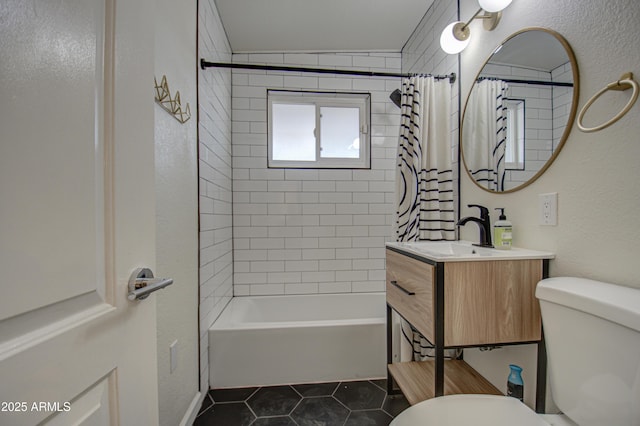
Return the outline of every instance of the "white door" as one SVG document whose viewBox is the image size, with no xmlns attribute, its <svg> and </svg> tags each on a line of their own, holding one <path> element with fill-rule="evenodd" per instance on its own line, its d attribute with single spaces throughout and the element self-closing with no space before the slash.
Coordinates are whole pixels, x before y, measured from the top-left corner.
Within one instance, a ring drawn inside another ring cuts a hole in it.
<svg viewBox="0 0 640 426">
<path fill-rule="evenodd" d="M 155 296 L 139 302 L 127 301 L 127 280 L 136 267 L 155 267 L 155 222 L 153 139 L 153 2 L 149 0 L 2 0 L 0 7 L 0 404 L 0 425 L 60 424 L 121 425 L 155 425 L 158 421 L 156 363 Z"/>
</svg>

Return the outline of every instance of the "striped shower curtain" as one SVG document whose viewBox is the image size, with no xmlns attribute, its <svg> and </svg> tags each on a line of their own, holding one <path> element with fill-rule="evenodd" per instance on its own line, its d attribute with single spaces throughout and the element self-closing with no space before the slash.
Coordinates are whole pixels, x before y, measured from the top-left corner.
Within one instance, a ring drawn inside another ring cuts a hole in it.
<svg viewBox="0 0 640 426">
<path fill-rule="evenodd" d="M 468 104 L 466 108 L 462 139 L 465 143 L 463 147 L 466 166 L 475 181 L 489 190 L 500 191 L 504 190 L 505 167 L 506 127 L 506 110 L 504 103 L 508 88 L 507 84 L 501 80 L 484 80 L 476 83 L 469 97 Z"/>
<path fill-rule="evenodd" d="M 397 241 L 407 241 L 428 240 L 435 241 L 455 239 L 452 156 L 450 115 L 451 87 L 448 80 L 437 81 L 432 77 L 415 76 L 403 81 L 400 131 L 397 160 L 396 185 L 396 207 L 395 224 Z M 422 336 L 406 322 L 401 321 L 402 332 L 409 345 L 401 345 L 401 358 L 411 358 L 415 360 L 422 360 L 433 355 L 433 345 Z"/>
<path fill-rule="evenodd" d="M 436 81 L 434 77 L 415 76 L 403 81 L 403 88 L 396 182 L 396 241 L 437 240 L 455 240 L 451 135 L 450 115 L 451 87 L 447 79 Z"/>
</svg>

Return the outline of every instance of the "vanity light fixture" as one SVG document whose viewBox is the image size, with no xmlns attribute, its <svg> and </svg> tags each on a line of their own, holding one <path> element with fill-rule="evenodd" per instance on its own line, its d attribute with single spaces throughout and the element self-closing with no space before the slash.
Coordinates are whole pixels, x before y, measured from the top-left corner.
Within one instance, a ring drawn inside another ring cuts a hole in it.
<svg viewBox="0 0 640 426">
<path fill-rule="evenodd" d="M 457 54 L 466 48 L 470 40 L 470 33 L 469 24 L 476 18 L 484 20 L 484 29 L 490 31 L 497 27 L 501 17 L 501 11 L 509 5 L 512 0 L 479 0 L 480 9 L 466 22 L 458 21 L 449 24 L 443 31 L 440 38 L 441 47 L 447 54 Z M 484 11 L 483 15 L 479 16 L 477 15 Z"/>
</svg>

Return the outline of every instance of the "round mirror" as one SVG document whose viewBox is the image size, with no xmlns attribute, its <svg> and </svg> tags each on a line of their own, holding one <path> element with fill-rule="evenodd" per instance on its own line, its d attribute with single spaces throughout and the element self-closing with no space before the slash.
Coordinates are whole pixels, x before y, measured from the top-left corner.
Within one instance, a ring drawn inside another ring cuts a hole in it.
<svg viewBox="0 0 640 426">
<path fill-rule="evenodd" d="M 579 91 L 576 59 L 569 44 L 561 35 L 549 29 L 529 28 L 513 34 L 494 50 L 477 75 L 466 102 L 461 129 L 461 148 L 464 167 L 474 182 L 483 189 L 493 192 L 510 192 L 521 189 L 536 180 L 550 165 L 558 154 L 567 138 L 575 118 Z"/>
</svg>

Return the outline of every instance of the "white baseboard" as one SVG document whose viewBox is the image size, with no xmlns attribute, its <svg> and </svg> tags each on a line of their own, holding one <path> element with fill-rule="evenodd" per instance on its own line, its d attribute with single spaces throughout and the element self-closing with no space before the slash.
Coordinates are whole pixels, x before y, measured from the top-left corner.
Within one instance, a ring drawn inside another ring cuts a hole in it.
<svg viewBox="0 0 640 426">
<path fill-rule="evenodd" d="M 207 396 L 207 392 L 197 392 L 188 409 L 180 423 L 180 426 L 192 426 L 203 402 L 205 397 Z"/>
</svg>

